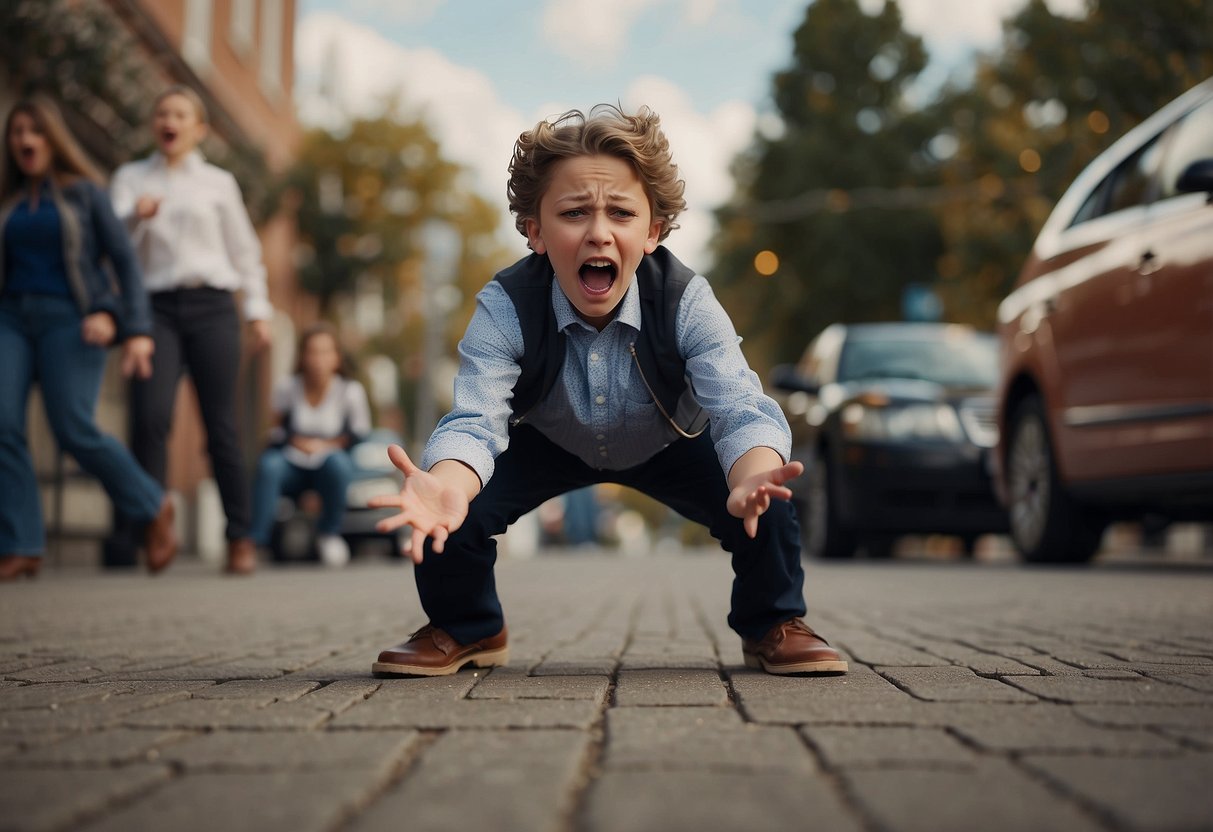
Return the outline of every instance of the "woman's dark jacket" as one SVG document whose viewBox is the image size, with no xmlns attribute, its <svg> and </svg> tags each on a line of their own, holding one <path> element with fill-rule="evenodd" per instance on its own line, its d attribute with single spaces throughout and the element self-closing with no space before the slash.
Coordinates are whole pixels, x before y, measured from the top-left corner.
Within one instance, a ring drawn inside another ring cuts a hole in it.
<svg viewBox="0 0 1213 832">
<path fill-rule="evenodd" d="M 69 183 L 49 186 L 45 192 L 53 200 L 60 217 L 64 260 L 71 294 L 82 316 L 102 311 L 111 313 L 117 327 L 116 342 L 137 335 L 152 335 L 152 324 L 149 302 L 137 261 L 126 230 L 115 214 L 107 194 L 90 180 L 79 178 Z M 27 197 L 23 191 L 7 199 L 0 209 L 0 294 L 5 284 L 3 229 L 16 205 Z"/>
</svg>

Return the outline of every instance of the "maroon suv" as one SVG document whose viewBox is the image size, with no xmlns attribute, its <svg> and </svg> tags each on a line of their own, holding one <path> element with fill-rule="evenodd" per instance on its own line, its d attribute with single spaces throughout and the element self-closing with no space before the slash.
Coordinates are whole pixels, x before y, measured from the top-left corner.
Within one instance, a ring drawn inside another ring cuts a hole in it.
<svg viewBox="0 0 1213 832">
<path fill-rule="evenodd" d="M 1027 561 L 1080 562 L 1094 556 L 1107 523 L 1151 514 L 1174 520 L 1213 520 L 1213 78 L 1173 101 L 1119 140 L 1079 175 L 1047 219 L 1013 291 L 998 309 L 1001 356 L 998 414 L 1001 438 L 996 457 L 999 495 L 1008 506 L 1012 538 Z"/>
</svg>

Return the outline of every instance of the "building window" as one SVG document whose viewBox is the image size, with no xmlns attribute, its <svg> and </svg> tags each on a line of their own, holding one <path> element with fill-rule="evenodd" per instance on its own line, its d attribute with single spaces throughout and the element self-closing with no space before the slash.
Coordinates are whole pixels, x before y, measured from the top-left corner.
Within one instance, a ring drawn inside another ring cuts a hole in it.
<svg viewBox="0 0 1213 832">
<path fill-rule="evenodd" d="M 185 21 L 182 49 L 183 56 L 197 72 L 202 73 L 210 69 L 212 54 L 213 0 L 186 0 Z"/>
<path fill-rule="evenodd" d="M 254 35 L 256 7 L 256 0 L 232 0 L 230 8 L 229 29 L 229 41 L 234 51 L 243 56 L 251 54 L 254 49 Z"/>
<path fill-rule="evenodd" d="M 282 64 L 283 54 L 283 0 L 261 0 L 261 45 L 260 52 L 261 60 L 260 71 L 262 86 L 265 93 L 271 97 L 279 95 L 283 90 Z"/>
</svg>

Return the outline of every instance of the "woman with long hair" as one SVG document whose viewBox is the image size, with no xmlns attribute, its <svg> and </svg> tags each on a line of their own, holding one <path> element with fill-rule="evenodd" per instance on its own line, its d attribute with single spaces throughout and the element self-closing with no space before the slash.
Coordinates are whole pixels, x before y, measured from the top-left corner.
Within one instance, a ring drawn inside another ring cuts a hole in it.
<svg viewBox="0 0 1213 832">
<path fill-rule="evenodd" d="M 159 485 L 142 470 L 122 444 L 99 430 L 93 419 L 109 345 L 123 343 L 122 371 L 128 376 L 150 376 L 154 346 L 147 297 L 127 235 L 100 186 L 102 177 L 71 135 L 54 103 L 39 95 L 17 102 L 4 121 L 5 158 L 0 177 L 0 361 L 0 581 L 38 574 L 45 545 L 40 496 L 26 437 L 26 414 L 29 391 L 36 381 L 41 388 L 46 414 L 59 446 L 101 482 L 119 510 L 143 524 L 148 566 L 156 572 L 173 557 L 177 544 L 173 528 L 173 505 Z M 121 291 L 115 291 L 105 264 L 109 263 Z"/>
<path fill-rule="evenodd" d="M 275 424 L 271 432 L 271 444 L 260 457 L 253 492 L 253 540 L 261 546 L 269 545 L 276 505 L 280 496 L 297 496 L 305 490 L 315 490 L 321 496 L 322 513 L 317 526 L 317 546 L 322 562 L 335 567 L 349 560 L 349 548 L 339 533 L 346 508 L 346 494 L 354 468 L 346 450 L 370 432 L 371 418 L 366 392 L 361 383 L 352 377 L 339 344 L 336 330 L 325 322 L 308 327 L 299 338 L 294 374 L 276 385 L 271 402 Z"/>
</svg>

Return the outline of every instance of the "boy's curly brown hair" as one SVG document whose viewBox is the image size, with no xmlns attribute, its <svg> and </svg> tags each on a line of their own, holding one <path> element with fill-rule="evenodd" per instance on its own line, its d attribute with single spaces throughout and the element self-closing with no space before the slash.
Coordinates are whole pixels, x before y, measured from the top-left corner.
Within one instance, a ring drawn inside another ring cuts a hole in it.
<svg viewBox="0 0 1213 832">
<path fill-rule="evenodd" d="M 633 166 L 649 198 L 654 220 L 663 222 L 659 240 L 663 240 L 678 226 L 674 220 L 687 205 L 683 197 L 685 182 L 679 177 L 657 114 L 644 105 L 631 116 L 615 105 L 599 104 L 590 109 L 588 115 L 573 109 L 550 121 L 543 121 L 519 135 L 509 167 L 507 195 L 517 230 L 526 238 L 526 220 L 538 218 L 541 198 L 548 188 L 554 165 L 563 159 L 593 155 L 608 155 L 623 159 Z"/>
</svg>

